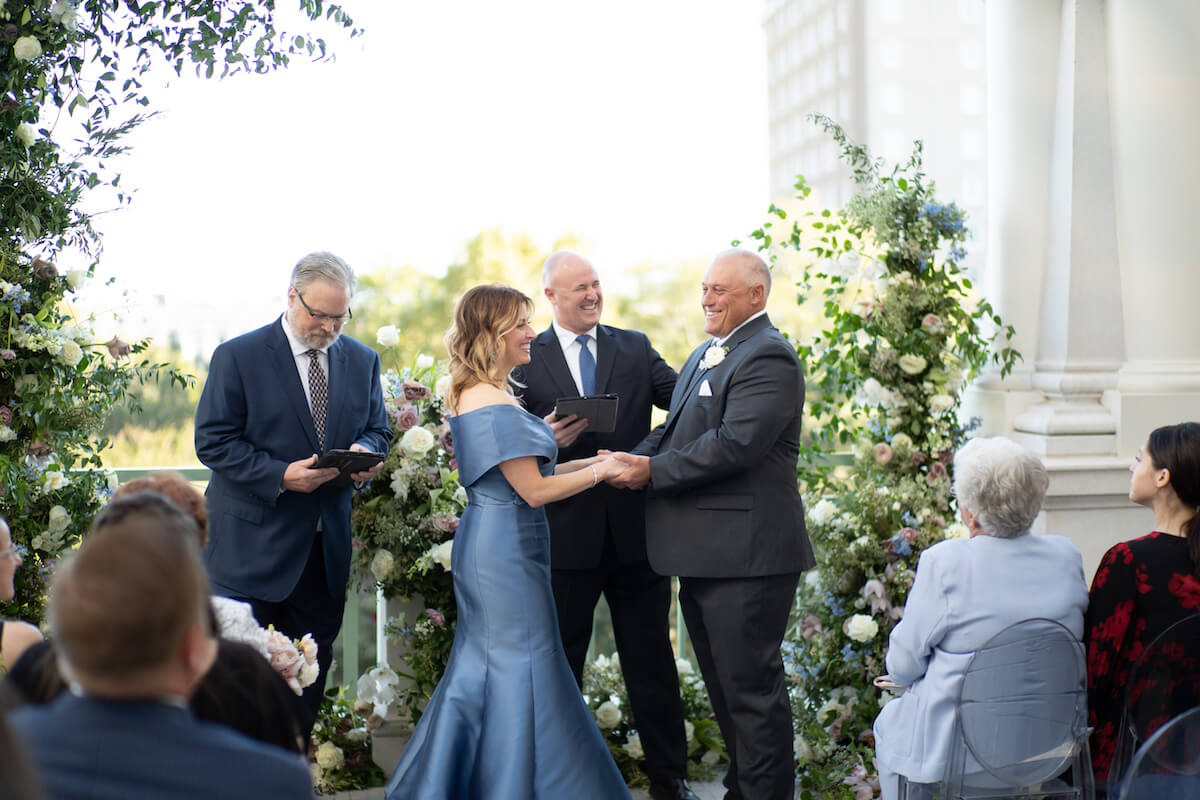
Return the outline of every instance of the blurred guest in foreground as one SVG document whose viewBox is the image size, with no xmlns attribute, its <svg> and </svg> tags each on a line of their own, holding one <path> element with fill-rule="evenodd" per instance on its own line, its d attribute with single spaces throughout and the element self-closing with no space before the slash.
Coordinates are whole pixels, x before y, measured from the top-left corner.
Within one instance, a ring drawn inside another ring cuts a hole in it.
<svg viewBox="0 0 1200 800">
<path fill-rule="evenodd" d="M 50 614 L 62 667 L 74 690 L 47 707 L 25 707 L 12 714 L 13 725 L 28 748 L 41 779 L 51 797 L 101 799 L 249 797 L 260 798 L 311 798 L 309 773 L 300 758 L 215 725 L 196 721 L 185 704 L 217 654 L 207 609 L 209 587 L 195 542 L 195 522 L 161 496 L 148 492 L 114 501 L 99 515 L 83 545 L 58 570 L 51 589 Z"/>
<path fill-rule="evenodd" d="M 1098 787 L 1109 777 L 1130 669 L 1147 644 L 1172 624 L 1200 610 L 1200 516 L 1200 424 L 1191 422 L 1157 428 L 1151 433 L 1131 465 L 1130 500 L 1154 510 L 1154 530 L 1145 536 L 1115 545 L 1106 552 L 1093 579 L 1085 630 L 1089 675 L 1089 725 L 1093 727 L 1091 750 Z M 1163 722 L 1174 714 L 1164 709 Z M 1192 687 L 1193 701 L 1200 698 Z"/>
<path fill-rule="evenodd" d="M 4 672 L 8 666 L 14 664 L 26 649 L 42 640 L 41 634 L 36 627 L 25 622 L 0 619 L 0 675 Z M 0 518 L 0 602 L 6 602 L 14 597 L 14 576 L 17 569 L 23 562 L 19 546 L 12 541 L 10 530 L 6 521 Z"/>
<path fill-rule="evenodd" d="M 954 488 L 962 521 L 970 531 L 970 538 L 945 541 L 924 550 L 901 622 L 892 630 L 886 661 L 890 679 L 908 690 L 885 706 L 874 723 L 882 798 L 897 798 L 899 774 L 914 783 L 935 783 L 943 779 L 954 728 L 956 698 L 972 654 L 993 636 L 1018 621 L 1043 617 L 1059 622 L 1080 638 L 1088 596 L 1080 552 L 1068 538 L 1030 534 L 1049 484 L 1047 472 L 1036 456 L 1004 438 L 971 439 L 954 457 Z"/>
</svg>

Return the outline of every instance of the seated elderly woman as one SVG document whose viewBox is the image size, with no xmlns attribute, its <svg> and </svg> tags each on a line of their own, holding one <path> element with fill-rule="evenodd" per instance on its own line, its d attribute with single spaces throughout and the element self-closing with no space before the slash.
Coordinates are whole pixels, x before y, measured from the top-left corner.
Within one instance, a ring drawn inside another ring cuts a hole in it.
<svg viewBox="0 0 1200 800">
<path fill-rule="evenodd" d="M 1071 541 L 1060 536 L 1030 535 L 1030 527 L 1039 512 L 1049 481 L 1041 460 L 1008 439 L 980 438 L 969 441 L 954 457 L 954 487 L 962 520 L 970 532 L 970 538 L 944 541 L 923 551 L 902 620 L 892 631 L 886 661 L 891 681 L 909 688 L 883 708 L 874 725 L 882 796 L 887 800 L 898 797 L 898 774 L 914 783 L 936 783 L 943 778 L 954 728 L 955 702 L 970 655 L 1003 629 L 1026 618 L 1047 618 L 1058 621 L 1080 638 L 1088 597 L 1080 553 Z"/>
</svg>

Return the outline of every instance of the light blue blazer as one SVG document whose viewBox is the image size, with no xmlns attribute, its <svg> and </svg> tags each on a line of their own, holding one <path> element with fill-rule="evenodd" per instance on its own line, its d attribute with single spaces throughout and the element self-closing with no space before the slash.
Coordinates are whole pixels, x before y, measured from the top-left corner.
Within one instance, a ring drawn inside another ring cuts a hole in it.
<svg viewBox="0 0 1200 800">
<path fill-rule="evenodd" d="M 893 629 L 886 658 L 887 671 L 896 683 L 910 687 L 899 697 L 889 702 L 881 711 L 874 724 L 879 772 L 905 775 L 911 782 L 930 783 L 942 780 L 954 727 L 954 707 L 965 670 L 973 652 L 1006 627 L 1021 620 L 1038 617 L 1056 620 L 1080 638 L 1089 597 L 1079 550 L 1068 538 L 1026 534 L 1009 540 L 988 536 L 941 542 L 923 552 L 902 621 Z"/>
</svg>

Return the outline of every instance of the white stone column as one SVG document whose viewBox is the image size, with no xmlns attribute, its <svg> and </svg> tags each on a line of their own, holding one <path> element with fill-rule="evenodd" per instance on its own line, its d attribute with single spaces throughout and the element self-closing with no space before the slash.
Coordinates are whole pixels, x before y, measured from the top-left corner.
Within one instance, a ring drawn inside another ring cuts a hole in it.
<svg viewBox="0 0 1200 800">
<path fill-rule="evenodd" d="M 1195 141 L 1200 122 L 1200 4 L 1192 0 L 1108 0 L 1108 35 L 1110 49 L 1112 129 L 1116 172 L 1119 247 L 1124 300 L 1124 326 L 1128 360 L 1120 371 L 1118 387 L 1109 400 L 1120 420 L 1119 453 L 1131 457 L 1153 427 L 1200 418 L 1200 259 L 1194 239 L 1198 223 L 1200 164 Z"/>
<path fill-rule="evenodd" d="M 1049 211 L 1049 237 L 1046 268 L 1042 289 L 1040 338 L 1032 385 L 1047 394 L 1046 399 L 1015 418 L 1016 439 L 1045 456 L 1116 454 L 1117 419 L 1111 410 L 1100 403 L 1103 392 L 1116 388 L 1116 374 L 1124 359 L 1121 286 L 1116 237 L 1116 212 L 1108 92 L 1109 80 L 1107 35 L 1102 0 L 1064 0 L 1062 8 Z"/>
<path fill-rule="evenodd" d="M 1031 380 L 1040 337 L 1040 291 L 1030 289 L 1042 285 L 1049 239 L 1049 196 L 1056 93 L 1055 81 L 1047 78 L 1057 73 L 1061 18 L 1060 3 L 1052 0 L 1005 0 L 985 3 L 986 22 L 988 175 L 987 186 L 987 253 L 982 284 L 983 293 L 1005 322 L 1016 329 L 1012 344 L 1024 357 L 1006 379 L 991 367 L 977 379 L 964 398 L 964 417 L 980 417 L 984 435 L 1009 433 L 1015 416 L 1042 398 Z"/>
</svg>

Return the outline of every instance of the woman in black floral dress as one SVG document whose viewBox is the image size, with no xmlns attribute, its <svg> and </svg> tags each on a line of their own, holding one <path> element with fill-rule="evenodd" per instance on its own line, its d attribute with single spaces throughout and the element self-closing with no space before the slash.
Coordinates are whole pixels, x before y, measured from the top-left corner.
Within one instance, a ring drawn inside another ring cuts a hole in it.
<svg viewBox="0 0 1200 800">
<path fill-rule="evenodd" d="M 1130 668 L 1147 644 L 1171 624 L 1200 611 L 1200 519 L 1200 424 L 1191 422 L 1154 429 L 1131 466 L 1130 499 L 1155 511 L 1155 528 L 1148 535 L 1113 546 L 1105 555 L 1093 579 L 1084 635 L 1087 651 L 1089 694 L 1089 723 L 1095 729 L 1090 743 L 1097 788 L 1104 786 L 1112 763 Z"/>
</svg>

